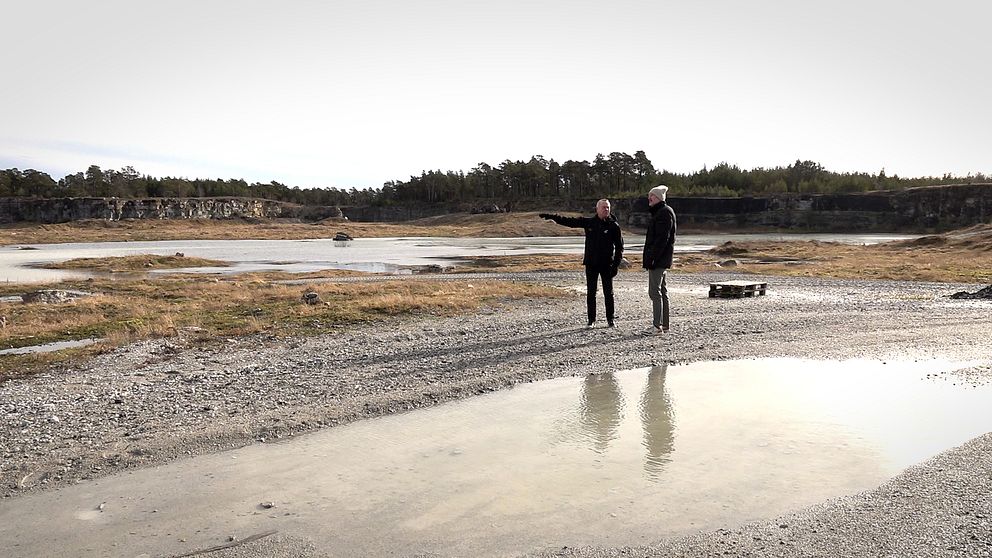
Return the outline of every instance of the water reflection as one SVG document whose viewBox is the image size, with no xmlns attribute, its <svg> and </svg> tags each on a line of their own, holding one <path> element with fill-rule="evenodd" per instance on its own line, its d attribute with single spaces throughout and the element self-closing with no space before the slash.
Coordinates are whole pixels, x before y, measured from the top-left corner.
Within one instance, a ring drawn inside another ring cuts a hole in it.
<svg viewBox="0 0 992 558">
<path fill-rule="evenodd" d="M 625 416 L 626 400 L 613 372 L 586 375 L 579 396 L 580 436 L 595 453 L 603 455 L 610 449 L 610 445 L 623 437 L 621 431 Z M 643 432 L 644 468 L 647 478 L 658 480 L 674 449 L 675 431 L 674 413 L 671 399 L 664 386 L 668 364 L 663 364 L 649 369 L 637 409 Z"/>
<path fill-rule="evenodd" d="M 671 454 L 674 449 L 675 431 L 675 418 L 671 399 L 665 388 L 665 382 L 668 365 L 664 364 L 650 368 L 640 403 L 639 411 L 644 433 L 643 443 L 646 449 L 645 472 L 649 478 L 658 479 L 666 464 L 671 461 Z"/>
<path fill-rule="evenodd" d="M 623 418 L 623 398 L 614 375 L 610 373 L 592 374 L 587 375 L 583 384 L 579 402 L 581 418 L 581 424 L 585 437 L 591 441 L 595 452 L 602 454 L 606 452 L 611 441 L 617 438 L 618 429 Z"/>
</svg>

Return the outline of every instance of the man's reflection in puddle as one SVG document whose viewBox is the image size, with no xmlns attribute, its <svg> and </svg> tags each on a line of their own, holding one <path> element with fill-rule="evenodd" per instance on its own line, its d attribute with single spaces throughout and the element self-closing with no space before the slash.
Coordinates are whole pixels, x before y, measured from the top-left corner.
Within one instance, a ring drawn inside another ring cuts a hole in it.
<svg viewBox="0 0 992 558">
<path fill-rule="evenodd" d="M 674 448 L 674 439 L 675 423 L 671 400 L 664 386 L 668 364 L 652 367 L 649 373 L 642 396 L 639 410 L 644 432 L 644 444 L 646 452 L 645 470 L 649 478 L 657 480 L 662 472 L 666 464 L 671 460 L 670 455 Z"/>
<path fill-rule="evenodd" d="M 670 455 L 674 449 L 675 427 L 674 415 L 671 398 L 665 389 L 667 364 L 653 367 L 648 374 L 638 406 L 638 412 L 643 431 L 642 445 L 645 451 L 645 472 L 650 479 L 658 480 L 666 464 L 671 460 Z M 613 373 L 587 374 L 582 387 L 580 402 L 582 432 L 593 450 L 600 454 L 605 453 L 611 442 L 618 438 L 625 407 L 624 397 Z"/>
<path fill-rule="evenodd" d="M 617 431 L 622 420 L 623 398 L 613 373 L 588 374 L 584 380 L 580 399 L 581 425 L 584 433 L 593 444 L 593 449 L 599 454 L 605 453 L 611 441 L 617 437 Z"/>
</svg>

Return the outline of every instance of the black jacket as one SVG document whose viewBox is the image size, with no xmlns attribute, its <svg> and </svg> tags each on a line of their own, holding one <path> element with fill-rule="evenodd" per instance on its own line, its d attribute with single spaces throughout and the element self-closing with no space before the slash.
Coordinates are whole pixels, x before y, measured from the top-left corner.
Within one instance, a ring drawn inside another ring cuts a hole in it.
<svg viewBox="0 0 992 558">
<path fill-rule="evenodd" d="M 655 205 L 650 207 L 651 217 L 648 223 L 643 253 L 643 268 L 648 269 L 668 269 L 672 267 L 677 225 L 674 211 L 663 200 Z"/>
<path fill-rule="evenodd" d="M 624 247 L 621 230 L 617 221 L 611 214 L 605 221 L 597 216 L 591 217 L 567 217 L 554 214 L 541 214 L 541 216 L 552 220 L 559 225 L 575 228 L 583 228 L 585 232 L 585 239 L 583 264 L 600 269 L 618 269 L 621 261 Z"/>
</svg>

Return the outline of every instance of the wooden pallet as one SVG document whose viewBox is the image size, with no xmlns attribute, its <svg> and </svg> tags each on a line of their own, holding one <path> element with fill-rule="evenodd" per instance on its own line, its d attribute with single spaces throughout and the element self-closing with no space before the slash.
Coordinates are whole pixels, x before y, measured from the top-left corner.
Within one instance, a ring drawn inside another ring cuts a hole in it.
<svg viewBox="0 0 992 558">
<path fill-rule="evenodd" d="M 739 280 L 727 281 L 710 283 L 709 297 L 732 298 L 736 298 L 762 296 L 766 294 L 767 287 L 767 283 L 761 282 L 752 282 Z"/>
</svg>

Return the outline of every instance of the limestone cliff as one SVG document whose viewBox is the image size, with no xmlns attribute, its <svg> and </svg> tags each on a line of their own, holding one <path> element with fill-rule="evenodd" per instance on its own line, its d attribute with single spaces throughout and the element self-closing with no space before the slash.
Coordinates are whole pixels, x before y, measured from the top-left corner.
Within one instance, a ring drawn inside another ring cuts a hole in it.
<svg viewBox="0 0 992 558">
<path fill-rule="evenodd" d="M 681 226 L 709 229 L 760 228 L 799 230 L 810 232 L 856 231 L 909 232 L 944 231 L 992 221 L 992 183 L 915 188 L 898 191 L 886 191 L 850 194 L 800 194 L 734 198 L 671 198 L 667 201 L 677 212 Z M 643 227 L 649 215 L 646 198 L 618 200 L 613 203 L 622 221 L 633 227 Z"/>
<path fill-rule="evenodd" d="M 670 197 L 668 201 L 678 214 L 680 225 L 698 229 L 779 229 L 809 232 L 924 232 L 949 230 L 992 221 L 992 184 L 974 184 L 915 188 L 898 191 L 882 191 L 846 194 L 781 194 L 732 198 L 686 198 Z M 454 212 L 468 212 L 468 206 L 438 205 L 409 205 L 385 207 L 341 207 L 344 215 L 355 221 L 404 221 Z M 577 212 L 592 215 L 596 198 L 569 198 L 563 199 L 485 200 L 513 212 L 536 211 Z M 623 225 L 636 229 L 644 226 L 649 216 L 646 197 L 628 199 L 612 198 L 613 211 Z"/>
<path fill-rule="evenodd" d="M 307 207 L 269 200 L 246 198 L 146 198 L 136 199 L 114 198 L 0 198 L 0 223 L 26 222 L 54 223 L 88 219 L 108 220 L 135 219 L 223 219 L 246 218 L 293 218 L 316 219 L 341 216 L 340 209 L 335 207 Z"/>
</svg>

